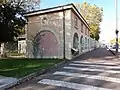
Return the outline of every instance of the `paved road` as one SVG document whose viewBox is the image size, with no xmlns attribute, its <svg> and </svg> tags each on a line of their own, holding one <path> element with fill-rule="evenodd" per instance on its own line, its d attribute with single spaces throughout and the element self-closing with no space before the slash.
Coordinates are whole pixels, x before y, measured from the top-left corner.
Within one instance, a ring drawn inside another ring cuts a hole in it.
<svg viewBox="0 0 120 90">
<path fill-rule="evenodd" d="M 92 51 L 76 58 L 75 59 L 56 69 L 49 72 L 32 80 L 31 80 L 9 90 L 120 90 L 120 60 L 116 59 L 114 55 L 109 51 L 108 51 L 105 49 L 99 49 Z"/>
</svg>

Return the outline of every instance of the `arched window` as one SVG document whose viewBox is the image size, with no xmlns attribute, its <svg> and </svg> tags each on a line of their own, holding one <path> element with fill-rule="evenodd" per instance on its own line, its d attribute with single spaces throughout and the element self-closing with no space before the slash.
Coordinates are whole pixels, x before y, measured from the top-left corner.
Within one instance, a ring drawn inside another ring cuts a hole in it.
<svg viewBox="0 0 120 90">
<path fill-rule="evenodd" d="M 85 36 L 85 49 L 87 49 L 87 38 Z"/>
<path fill-rule="evenodd" d="M 81 53 L 83 50 L 83 36 L 81 36 L 80 41 L 81 49 Z"/>
<path fill-rule="evenodd" d="M 89 39 L 88 37 L 88 45 L 87 46 L 89 50 L 89 44 L 90 46 Z"/>
</svg>

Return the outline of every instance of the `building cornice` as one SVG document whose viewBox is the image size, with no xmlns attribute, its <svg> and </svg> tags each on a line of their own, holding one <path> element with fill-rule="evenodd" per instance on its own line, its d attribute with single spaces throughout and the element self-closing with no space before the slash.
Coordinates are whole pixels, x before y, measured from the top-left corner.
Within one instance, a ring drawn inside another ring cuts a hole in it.
<svg viewBox="0 0 120 90">
<path fill-rule="evenodd" d="M 31 17 L 32 16 L 44 14 L 49 13 L 55 12 L 62 11 L 70 9 L 72 9 L 76 14 L 88 28 L 90 31 L 90 28 L 87 22 L 83 17 L 79 11 L 78 10 L 73 3 L 65 5 L 49 8 L 40 10 L 26 13 L 25 16 L 27 17 Z"/>
</svg>

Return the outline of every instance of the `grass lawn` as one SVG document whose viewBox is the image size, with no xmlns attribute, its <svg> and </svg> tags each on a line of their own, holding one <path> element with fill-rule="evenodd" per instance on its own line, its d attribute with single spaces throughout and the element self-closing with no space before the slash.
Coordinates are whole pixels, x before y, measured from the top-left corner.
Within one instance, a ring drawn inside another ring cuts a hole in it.
<svg viewBox="0 0 120 90">
<path fill-rule="evenodd" d="M 47 68 L 55 64 L 60 62 L 61 61 L 63 60 L 55 59 L 45 59 L 41 60 L 35 59 L 0 59 L 0 75 L 11 77 L 20 78 L 24 76 L 28 75 L 38 70 L 45 68 Z"/>
</svg>

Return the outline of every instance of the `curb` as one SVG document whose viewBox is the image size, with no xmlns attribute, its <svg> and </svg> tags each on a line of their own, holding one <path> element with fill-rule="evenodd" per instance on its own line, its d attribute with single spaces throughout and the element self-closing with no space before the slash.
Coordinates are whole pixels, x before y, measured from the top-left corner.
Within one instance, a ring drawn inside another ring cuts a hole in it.
<svg viewBox="0 0 120 90">
<path fill-rule="evenodd" d="M 14 82 L 7 84 L 6 84 L 1 87 L 0 86 L 0 90 L 6 90 L 20 84 L 26 81 L 28 81 L 34 78 L 47 72 L 51 70 L 52 69 L 56 68 L 61 65 L 66 63 L 67 61 L 68 60 L 64 60 L 60 62 L 51 66 L 48 68 L 36 71 L 36 72 L 28 75 L 22 78 L 21 78 Z"/>
</svg>

